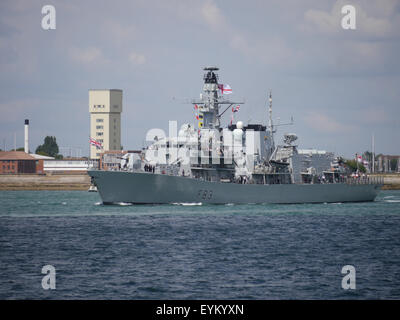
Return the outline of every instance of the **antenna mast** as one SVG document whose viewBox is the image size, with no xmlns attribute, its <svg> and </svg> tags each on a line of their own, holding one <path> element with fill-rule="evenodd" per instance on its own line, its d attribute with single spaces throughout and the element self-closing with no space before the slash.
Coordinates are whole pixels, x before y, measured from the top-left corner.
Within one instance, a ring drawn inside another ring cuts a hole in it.
<svg viewBox="0 0 400 320">
<path fill-rule="evenodd" d="M 271 132 L 273 131 L 273 127 L 272 112 L 272 91 L 270 91 L 269 98 L 269 125 Z"/>
<path fill-rule="evenodd" d="M 274 141 L 274 136 L 273 138 L 274 130 L 272 115 L 272 90 L 270 90 L 269 95 L 269 124 L 268 124 L 270 131 L 272 141 Z"/>
<path fill-rule="evenodd" d="M 375 137 L 373 132 L 372 135 L 372 165 L 371 169 L 372 173 L 375 173 Z"/>
</svg>

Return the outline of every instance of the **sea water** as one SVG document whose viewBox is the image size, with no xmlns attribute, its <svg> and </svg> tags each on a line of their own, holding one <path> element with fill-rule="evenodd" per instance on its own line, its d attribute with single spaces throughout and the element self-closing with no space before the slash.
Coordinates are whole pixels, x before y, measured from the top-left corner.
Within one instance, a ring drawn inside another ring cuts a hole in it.
<svg viewBox="0 0 400 320">
<path fill-rule="evenodd" d="M 382 191 L 375 202 L 355 203 L 277 205 L 204 205 L 198 204 L 148 205 L 102 205 L 98 194 L 79 191 L 0 191 L 0 299 L 400 299 L 400 191 Z M 44 290 L 42 268 L 48 265 L 55 267 L 55 289 Z M 342 281 L 346 274 L 341 272 L 345 265 L 355 266 L 355 289 L 343 289 Z"/>
</svg>

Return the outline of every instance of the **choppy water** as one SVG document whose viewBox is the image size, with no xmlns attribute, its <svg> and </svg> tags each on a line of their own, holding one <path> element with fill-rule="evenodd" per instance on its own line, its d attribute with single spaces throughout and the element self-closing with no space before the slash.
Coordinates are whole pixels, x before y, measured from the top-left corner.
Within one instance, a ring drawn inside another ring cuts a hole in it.
<svg viewBox="0 0 400 320">
<path fill-rule="evenodd" d="M 66 191 L 1 191 L 0 196 L 0 299 L 7 299 L 268 299 L 400 299 L 400 191 L 382 191 L 376 202 L 367 203 L 296 205 L 224 205 L 102 206 L 97 193 Z M 356 269 L 356 289 L 344 291 L 341 287 L 343 265 L 353 265 Z M 41 268 L 49 264 L 56 268 L 56 290 L 43 290 Z"/>
</svg>

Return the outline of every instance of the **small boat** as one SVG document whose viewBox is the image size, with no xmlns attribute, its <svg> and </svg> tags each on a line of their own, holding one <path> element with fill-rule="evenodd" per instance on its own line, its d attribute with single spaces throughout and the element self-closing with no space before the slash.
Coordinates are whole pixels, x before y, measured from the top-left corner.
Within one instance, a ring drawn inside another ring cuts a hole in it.
<svg viewBox="0 0 400 320">
<path fill-rule="evenodd" d="M 94 185 L 90 185 L 89 190 L 88 188 L 88 192 L 97 192 L 98 191 L 96 186 Z"/>
</svg>

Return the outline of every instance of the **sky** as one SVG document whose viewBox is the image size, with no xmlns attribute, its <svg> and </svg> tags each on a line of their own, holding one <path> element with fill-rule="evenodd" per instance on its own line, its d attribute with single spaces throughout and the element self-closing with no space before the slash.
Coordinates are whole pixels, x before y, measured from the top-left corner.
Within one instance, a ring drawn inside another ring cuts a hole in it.
<svg viewBox="0 0 400 320">
<path fill-rule="evenodd" d="M 294 117 L 294 126 L 279 126 L 275 142 L 281 142 L 284 132 L 297 133 L 299 147 L 324 149 L 346 157 L 371 149 L 371 136 L 375 136 L 376 153 L 400 154 L 400 0 L 325 0 L 240 0 L 187 0 L 71 1 L 1 0 L 0 6 L 0 149 L 14 149 L 14 136 L 18 147 L 22 147 L 24 139 L 24 119 L 30 119 L 30 148 L 33 152 L 47 135 L 55 136 L 63 154 L 89 155 L 89 126 L 88 89 L 118 88 L 123 90 L 122 143 L 124 149 L 139 149 L 143 146 L 146 133 L 154 127 L 168 131 L 168 120 L 177 120 L 179 125 L 195 122 L 193 106 L 186 102 L 198 97 L 202 90 L 203 66 L 218 65 L 220 82 L 229 84 L 233 91 L 230 99 L 246 101 L 235 118 L 246 123 L 267 123 L 267 94 L 272 89 L 274 122 L 286 123 Z M 356 10 L 356 30 L 343 29 L 341 7 L 352 4 Z M 56 10 L 56 30 L 42 30 L 43 5 L 53 5 Z M 228 112 L 223 123 L 231 121 Z"/>
</svg>

